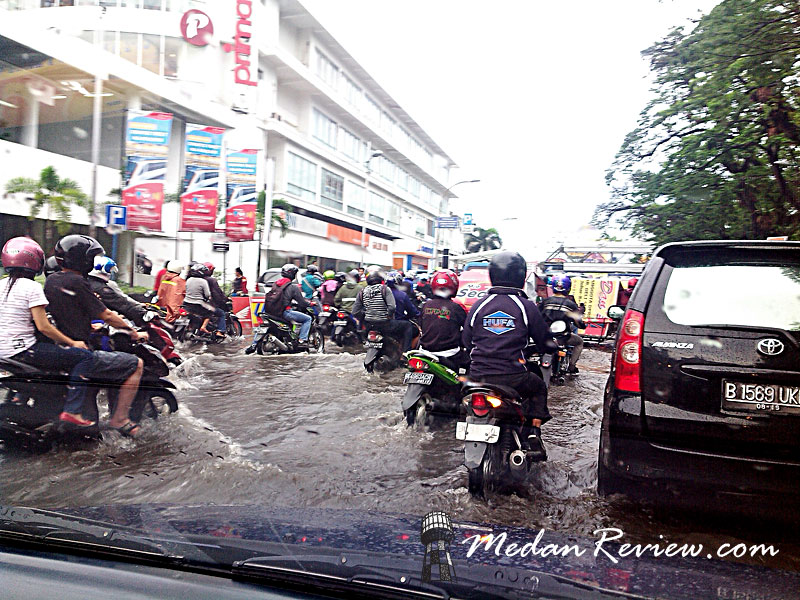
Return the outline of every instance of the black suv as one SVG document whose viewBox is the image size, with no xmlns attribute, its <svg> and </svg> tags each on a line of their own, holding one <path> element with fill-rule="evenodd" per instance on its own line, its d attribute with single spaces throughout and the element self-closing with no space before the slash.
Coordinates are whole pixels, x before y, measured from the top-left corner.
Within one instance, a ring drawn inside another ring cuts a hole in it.
<svg viewBox="0 0 800 600">
<path fill-rule="evenodd" d="M 657 249 L 642 275 L 628 303 L 617 334 L 610 377 L 606 385 L 598 465 L 598 492 L 603 495 L 619 492 L 635 496 L 655 490 L 657 499 L 705 504 L 707 500 L 722 508 L 759 508 L 768 512 L 798 504 L 800 497 L 800 243 L 767 241 L 706 241 L 668 244 Z M 609 316 L 623 312 L 619 307 L 611 307 Z"/>
</svg>

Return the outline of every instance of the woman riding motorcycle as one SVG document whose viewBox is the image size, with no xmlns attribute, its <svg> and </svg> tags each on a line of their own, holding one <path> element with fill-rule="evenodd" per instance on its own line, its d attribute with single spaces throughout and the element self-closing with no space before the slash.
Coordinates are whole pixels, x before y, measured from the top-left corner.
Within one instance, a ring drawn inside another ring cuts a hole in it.
<svg viewBox="0 0 800 600">
<path fill-rule="evenodd" d="M 323 304 L 331 305 L 334 304 L 336 293 L 341 285 L 339 281 L 336 277 L 336 273 L 331 270 L 327 270 L 323 275 L 325 281 L 324 281 L 320 287 L 320 299 Z"/>
</svg>

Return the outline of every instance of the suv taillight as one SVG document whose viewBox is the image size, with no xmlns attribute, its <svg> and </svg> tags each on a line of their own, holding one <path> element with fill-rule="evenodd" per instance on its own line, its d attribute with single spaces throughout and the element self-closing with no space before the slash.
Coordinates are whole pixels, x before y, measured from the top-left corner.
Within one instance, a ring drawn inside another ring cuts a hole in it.
<svg viewBox="0 0 800 600">
<path fill-rule="evenodd" d="M 629 308 L 624 316 L 620 331 L 616 349 L 615 380 L 615 388 L 622 391 L 641 393 L 640 377 L 644 318 L 643 314 Z"/>
</svg>

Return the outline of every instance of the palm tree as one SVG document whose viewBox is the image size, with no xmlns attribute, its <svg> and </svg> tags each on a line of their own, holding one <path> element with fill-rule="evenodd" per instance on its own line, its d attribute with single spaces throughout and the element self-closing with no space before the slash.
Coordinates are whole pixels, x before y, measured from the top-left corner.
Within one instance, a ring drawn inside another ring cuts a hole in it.
<svg viewBox="0 0 800 600">
<path fill-rule="evenodd" d="M 56 213 L 55 226 L 60 236 L 66 234 L 71 226 L 70 220 L 72 204 L 86 208 L 88 204 L 88 198 L 76 181 L 66 178 L 60 178 L 52 165 L 42 169 L 38 180 L 21 177 L 14 178 L 7 182 L 5 190 L 8 193 L 22 193 L 31 194 L 32 205 L 29 219 L 33 220 L 42 208 L 46 206 L 45 245 L 46 250 L 51 247 L 52 234 L 51 213 Z"/>
<path fill-rule="evenodd" d="M 476 226 L 472 234 L 465 234 L 465 249 L 470 253 L 495 250 L 502 248 L 502 241 L 496 229 L 492 228 L 484 229 Z"/>
<path fill-rule="evenodd" d="M 289 203 L 281 199 L 273 199 L 272 206 L 270 229 L 276 227 L 280 229 L 282 238 L 288 232 L 289 228 L 289 224 L 283 216 L 277 211 L 282 210 L 286 212 L 291 212 L 293 208 Z M 256 221 L 259 226 L 264 222 L 264 218 L 266 201 L 266 192 L 262 190 L 258 195 L 257 204 L 257 216 Z"/>
</svg>

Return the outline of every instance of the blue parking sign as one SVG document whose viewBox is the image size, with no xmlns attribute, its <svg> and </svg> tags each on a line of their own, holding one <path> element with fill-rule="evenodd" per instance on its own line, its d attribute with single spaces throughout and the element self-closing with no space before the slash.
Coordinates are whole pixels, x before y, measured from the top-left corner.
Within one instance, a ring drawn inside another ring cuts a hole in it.
<svg viewBox="0 0 800 600">
<path fill-rule="evenodd" d="M 107 225 L 116 225 L 125 228 L 127 219 L 127 207 L 120 205 L 106 205 L 106 217 Z"/>
</svg>

